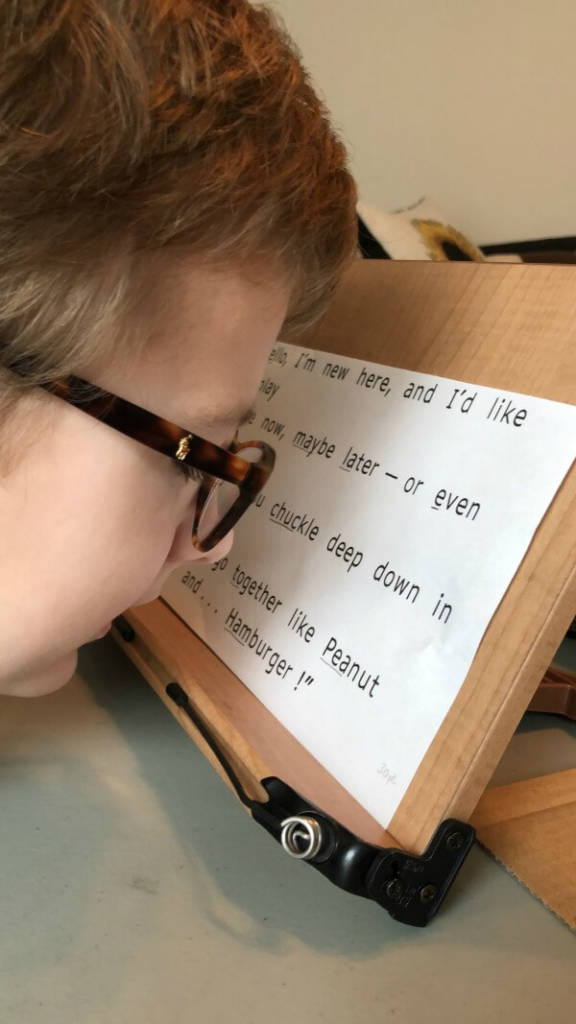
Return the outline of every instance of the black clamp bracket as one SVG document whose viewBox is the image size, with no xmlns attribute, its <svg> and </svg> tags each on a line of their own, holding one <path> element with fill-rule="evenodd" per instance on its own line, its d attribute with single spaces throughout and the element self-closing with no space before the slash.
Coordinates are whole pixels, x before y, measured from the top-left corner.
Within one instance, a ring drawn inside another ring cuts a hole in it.
<svg viewBox="0 0 576 1024">
<path fill-rule="evenodd" d="M 267 778 L 261 781 L 270 798 L 266 804 L 256 803 L 251 809 L 253 817 L 277 839 L 288 853 L 309 863 L 332 882 L 348 892 L 374 900 L 395 919 L 406 924 L 423 927 L 435 915 L 474 842 L 475 832 L 471 826 L 449 818 L 440 824 L 423 854 L 417 855 L 398 849 L 375 846 L 362 840 L 310 803 L 277 778 Z"/>
<path fill-rule="evenodd" d="M 261 783 L 269 797 L 265 803 L 249 797 L 230 763 L 191 704 L 187 694 L 177 683 L 169 683 L 165 692 L 191 720 L 218 760 L 240 800 L 248 807 L 254 819 L 278 841 L 289 855 L 308 862 L 328 879 L 346 891 L 375 901 L 395 919 L 406 924 L 424 927 L 437 912 L 474 842 L 475 832 L 470 825 L 451 819 L 443 821 L 438 827 L 424 853 L 417 855 L 398 849 L 375 846 L 360 839 L 277 778 L 265 778 Z"/>
</svg>

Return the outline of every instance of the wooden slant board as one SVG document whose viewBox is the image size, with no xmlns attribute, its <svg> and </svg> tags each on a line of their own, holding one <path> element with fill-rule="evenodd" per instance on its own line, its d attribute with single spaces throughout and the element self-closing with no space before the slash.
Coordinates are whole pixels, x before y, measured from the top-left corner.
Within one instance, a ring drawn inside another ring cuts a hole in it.
<svg viewBox="0 0 576 1024">
<path fill-rule="evenodd" d="M 160 601 L 128 613 L 142 646 L 139 656 L 131 644 L 123 644 L 163 695 L 155 668 L 145 670 L 151 656 L 160 660 L 168 677 L 176 679 L 187 691 L 235 761 L 255 783 L 265 775 L 277 775 L 366 839 L 421 853 L 439 823 L 448 816 L 468 820 L 572 620 L 576 607 L 576 471 L 573 466 L 555 497 L 488 628 L 458 696 L 440 728 L 386 832 L 350 798 L 201 641 Z M 301 345 L 481 385 L 572 403 L 576 402 L 576 268 L 555 266 L 358 261 L 345 276 L 322 323 L 297 340 Z M 176 712 L 183 725 L 189 727 L 182 713 Z"/>
</svg>

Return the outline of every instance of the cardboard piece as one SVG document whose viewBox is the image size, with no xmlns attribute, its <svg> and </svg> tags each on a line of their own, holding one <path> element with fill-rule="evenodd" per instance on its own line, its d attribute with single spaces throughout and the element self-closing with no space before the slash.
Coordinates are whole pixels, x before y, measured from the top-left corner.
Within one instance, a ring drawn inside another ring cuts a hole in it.
<svg viewBox="0 0 576 1024">
<path fill-rule="evenodd" d="M 504 786 L 489 788 L 481 799 L 471 821 L 477 832 L 477 838 L 491 853 L 535 895 L 566 922 L 571 928 L 576 929 L 576 768 Z"/>
</svg>

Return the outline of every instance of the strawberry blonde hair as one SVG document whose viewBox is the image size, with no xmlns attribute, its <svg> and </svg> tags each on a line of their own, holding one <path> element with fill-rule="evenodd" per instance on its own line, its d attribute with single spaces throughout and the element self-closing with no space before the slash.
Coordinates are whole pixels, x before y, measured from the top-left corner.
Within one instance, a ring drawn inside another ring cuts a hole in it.
<svg viewBox="0 0 576 1024">
<path fill-rule="evenodd" d="M 228 264 L 265 258 L 279 261 L 294 289 L 288 327 L 307 324 L 323 309 L 355 245 L 355 192 L 343 148 L 289 38 L 269 10 L 242 0 L 0 0 L 0 368 L 0 390 L 6 398 L 16 386 L 15 372 L 31 386 L 73 373 L 94 356 L 111 355 L 130 344 L 131 328 L 137 321 L 138 298 L 154 265 L 156 274 L 171 253 L 189 253 L 209 262 Z"/>
</svg>

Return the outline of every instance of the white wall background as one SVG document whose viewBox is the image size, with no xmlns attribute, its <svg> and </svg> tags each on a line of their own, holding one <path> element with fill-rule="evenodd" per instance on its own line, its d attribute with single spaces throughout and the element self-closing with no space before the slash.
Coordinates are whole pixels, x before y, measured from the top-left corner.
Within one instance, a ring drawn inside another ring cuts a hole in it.
<svg viewBox="0 0 576 1024">
<path fill-rule="evenodd" d="M 304 61 L 348 144 L 362 200 L 390 211 L 412 203 L 425 194 L 436 201 L 453 223 L 479 244 L 576 234 L 576 0 L 271 0 L 301 49 Z"/>
</svg>

